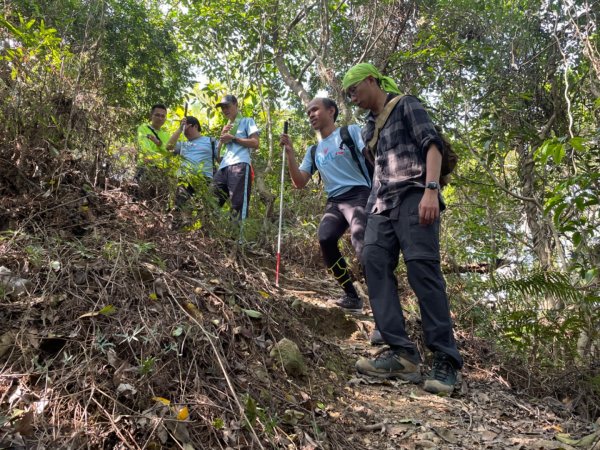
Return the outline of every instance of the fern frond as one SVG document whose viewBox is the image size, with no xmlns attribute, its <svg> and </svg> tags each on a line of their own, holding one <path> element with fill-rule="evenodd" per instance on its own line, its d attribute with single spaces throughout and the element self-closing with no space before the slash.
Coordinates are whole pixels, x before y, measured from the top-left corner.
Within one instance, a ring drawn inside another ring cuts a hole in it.
<svg viewBox="0 0 600 450">
<path fill-rule="evenodd" d="M 518 278 L 501 275 L 497 275 L 493 282 L 493 289 L 497 292 L 511 292 L 526 296 L 541 298 L 553 297 L 566 303 L 573 303 L 580 302 L 584 299 L 585 294 L 574 286 L 570 279 L 568 274 L 550 271 L 537 271 Z"/>
</svg>

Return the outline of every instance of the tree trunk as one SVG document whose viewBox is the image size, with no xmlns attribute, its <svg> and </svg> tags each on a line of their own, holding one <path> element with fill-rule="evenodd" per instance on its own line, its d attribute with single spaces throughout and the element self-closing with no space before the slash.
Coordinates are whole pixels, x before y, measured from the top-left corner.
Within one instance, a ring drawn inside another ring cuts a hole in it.
<svg viewBox="0 0 600 450">
<path fill-rule="evenodd" d="M 545 271 L 553 269 L 553 252 L 555 245 L 552 228 L 548 223 L 541 209 L 540 202 L 525 201 L 524 204 L 524 209 L 526 217 L 526 222 L 531 234 L 534 253 L 539 263 L 541 269 Z M 537 177 L 535 171 L 535 164 L 533 158 L 533 152 L 524 144 L 520 144 L 517 149 L 520 155 L 519 162 L 519 175 L 521 184 L 522 196 L 537 199 L 540 197 L 536 189 L 536 185 Z M 546 309 L 558 309 L 563 306 L 561 302 L 552 296 L 546 298 L 543 307 Z"/>
<path fill-rule="evenodd" d="M 539 205 L 533 202 L 524 202 L 524 207 L 527 224 L 531 233 L 533 244 L 534 252 L 542 269 L 546 270 L 552 267 L 553 244 L 552 231 L 547 224 Z M 522 196 L 530 198 L 539 198 L 536 191 L 536 176 L 534 168 L 534 161 L 531 153 L 524 144 L 520 144 L 518 150 L 520 155 L 519 164 L 519 175 L 521 184 Z"/>
</svg>

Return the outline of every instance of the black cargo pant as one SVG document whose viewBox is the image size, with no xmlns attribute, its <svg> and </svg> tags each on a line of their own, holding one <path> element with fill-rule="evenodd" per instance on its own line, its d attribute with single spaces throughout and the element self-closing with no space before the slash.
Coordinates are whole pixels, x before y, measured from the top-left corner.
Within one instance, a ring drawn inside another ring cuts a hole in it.
<svg viewBox="0 0 600 450">
<path fill-rule="evenodd" d="M 433 352 L 440 351 L 450 356 L 456 363 L 458 367 L 462 367 L 463 360 L 457 349 L 454 338 L 445 282 L 440 267 L 439 244 L 439 220 L 430 225 L 420 225 L 418 207 L 424 192 L 418 189 L 406 192 L 399 206 L 382 214 L 372 214 L 368 216 L 362 259 L 366 277 L 371 305 L 377 326 L 385 342 L 393 349 L 403 349 L 410 354 L 418 355 L 416 347 L 406 333 L 404 316 L 399 300 L 396 278 L 394 272 L 398 263 L 401 250 L 406 264 L 409 284 L 418 298 L 426 346 Z"/>
</svg>

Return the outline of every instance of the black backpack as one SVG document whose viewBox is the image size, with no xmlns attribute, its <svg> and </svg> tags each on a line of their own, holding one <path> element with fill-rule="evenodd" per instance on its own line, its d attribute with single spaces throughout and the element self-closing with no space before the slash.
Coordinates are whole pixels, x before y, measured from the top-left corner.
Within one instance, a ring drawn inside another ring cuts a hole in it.
<svg viewBox="0 0 600 450">
<path fill-rule="evenodd" d="M 366 173 L 360 161 L 358 155 L 358 151 L 354 142 L 350 134 L 347 126 L 340 127 L 340 134 L 342 141 L 349 149 L 353 159 L 359 168 L 361 172 L 370 186 L 372 185 L 372 182 L 374 170 L 373 162 L 365 156 L 365 165 L 367 169 Z M 317 172 L 318 170 L 316 164 L 316 151 L 317 145 L 312 145 L 310 149 L 311 155 L 312 166 Z M 320 179 L 320 173 L 319 175 L 319 181 Z"/>
</svg>

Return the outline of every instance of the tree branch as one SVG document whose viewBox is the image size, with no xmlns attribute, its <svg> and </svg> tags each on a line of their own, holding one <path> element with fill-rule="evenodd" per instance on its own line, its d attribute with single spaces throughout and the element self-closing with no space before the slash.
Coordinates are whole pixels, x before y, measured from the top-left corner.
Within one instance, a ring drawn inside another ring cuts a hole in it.
<svg viewBox="0 0 600 450">
<path fill-rule="evenodd" d="M 297 94 L 304 104 L 307 105 L 310 101 L 310 96 L 301 83 L 295 78 L 294 78 L 286 64 L 281 52 L 277 52 L 274 57 L 274 62 L 286 84 L 293 92 Z"/>
</svg>

